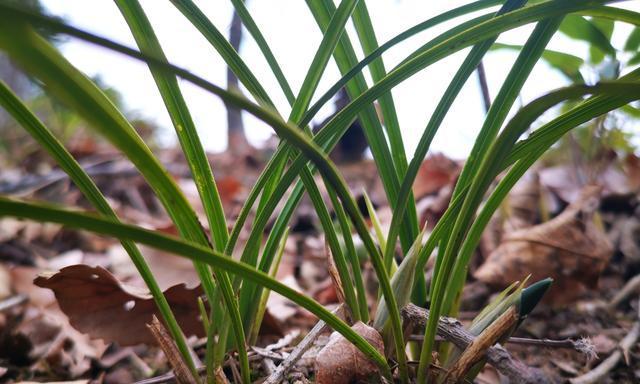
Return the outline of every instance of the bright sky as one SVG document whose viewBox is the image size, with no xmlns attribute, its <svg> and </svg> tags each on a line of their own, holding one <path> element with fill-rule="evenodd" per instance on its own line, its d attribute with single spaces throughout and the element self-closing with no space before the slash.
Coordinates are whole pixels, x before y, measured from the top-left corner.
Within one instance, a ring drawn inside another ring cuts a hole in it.
<svg viewBox="0 0 640 384">
<path fill-rule="evenodd" d="M 271 47 L 295 93 L 302 83 L 322 36 L 304 0 L 248 0 L 248 7 Z M 170 120 L 148 69 L 145 65 L 120 55 L 70 38 L 61 47 L 64 54 L 70 61 L 90 76 L 100 76 L 106 84 L 119 90 L 128 106 L 147 118 L 154 120 L 164 129 L 163 142 L 170 143 L 176 140 Z M 226 68 L 222 59 L 199 33 L 168 1 L 140 0 L 152 23 L 170 61 L 222 86 L 226 85 Z M 405 144 L 411 156 L 433 109 L 468 51 L 464 50 L 424 70 L 395 88 L 393 92 Z M 449 113 L 432 145 L 432 149 L 457 158 L 466 158 L 484 118 L 477 78 L 474 74 L 462 91 Z M 50 13 L 63 17 L 72 24 L 134 47 L 135 43 L 117 7 L 110 0 L 43 0 Z M 380 45 L 411 26 L 468 1 L 375 0 L 367 2 Z M 183 81 L 181 86 L 205 146 L 208 150 L 221 151 L 226 147 L 226 112 L 222 103 L 215 97 Z M 280 112 L 287 117 L 290 108 L 258 47 L 245 30 L 240 54 L 273 98 Z M 564 77 L 540 62 L 522 91 L 521 100 L 526 103 L 548 91 L 567 84 Z M 517 54 L 509 51 L 490 52 L 484 60 L 491 96 L 495 97 Z M 455 24 L 448 23 L 416 36 L 390 50 L 383 56 L 388 70 L 432 37 Z M 233 8 L 228 0 L 195 1 L 218 28 L 227 35 Z M 272 135 L 272 129 L 245 113 L 244 120 L 250 141 L 258 146 Z M 548 48 L 586 58 L 587 46 L 556 34 Z M 526 26 L 501 35 L 498 41 L 511 44 L 523 44 L 533 27 Z M 319 86 L 316 98 L 340 78 L 336 65 L 331 61 Z M 620 49 L 631 27 L 617 22 L 613 39 L 614 45 Z M 639 2 L 625 2 L 624 7 L 640 11 Z M 353 27 L 348 28 L 353 42 L 358 42 Z M 318 121 L 333 110 L 324 109 Z"/>
</svg>

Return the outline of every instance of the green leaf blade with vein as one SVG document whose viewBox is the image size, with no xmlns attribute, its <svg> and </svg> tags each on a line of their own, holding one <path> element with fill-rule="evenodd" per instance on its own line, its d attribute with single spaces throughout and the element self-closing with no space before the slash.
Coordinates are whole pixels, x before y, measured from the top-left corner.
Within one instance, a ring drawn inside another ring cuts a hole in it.
<svg viewBox="0 0 640 384">
<path fill-rule="evenodd" d="M 580 69 L 584 63 L 584 60 L 576 56 L 563 52 L 546 49 L 541 56 L 543 60 L 553 68 L 558 70 L 570 80 L 574 82 L 583 83 L 584 79 L 580 73 Z M 494 50 L 508 50 L 521 51 L 523 47 L 519 45 L 515 45 L 498 43 L 494 43 L 491 49 Z"/>
<path fill-rule="evenodd" d="M 571 15 L 566 17 L 559 29 L 561 32 L 574 39 L 583 41 L 588 43 L 592 49 L 591 51 L 592 61 L 597 64 L 603 59 L 605 54 L 614 57 L 616 56 L 616 50 L 611 44 L 609 36 L 592 21 L 578 15 Z"/>
<path fill-rule="evenodd" d="M 228 240 L 228 233 L 225 216 L 221 201 L 211 168 L 197 133 L 196 128 L 175 76 L 150 66 L 150 69 L 173 124 L 191 171 L 194 175 L 197 187 L 212 233 L 214 245 L 217 250 L 222 250 Z M 147 17 L 137 1 L 115 0 L 134 37 L 141 52 L 157 57 L 163 60 L 167 60 L 159 42 Z"/>
<path fill-rule="evenodd" d="M 455 261 L 453 249 L 458 249 L 465 233 L 464 227 L 471 221 L 473 215 L 480 204 L 487 189 L 491 182 L 500 171 L 503 163 L 512 149 L 517 139 L 537 118 L 554 105 L 566 100 L 578 98 L 586 94 L 615 94 L 619 92 L 628 92 L 636 97 L 640 97 L 640 84 L 626 83 L 601 83 L 594 86 L 577 85 L 557 90 L 537 99 L 520 110 L 507 125 L 499 137 L 494 141 L 484 157 L 478 170 L 471 183 L 468 194 L 469 198 L 465 199 L 452 230 L 453 235 L 449 239 L 441 265 L 441 276 L 450 276 L 453 265 Z M 441 278 L 435 286 L 435 297 L 442 294 L 453 283 L 445 278 Z M 425 336 L 434 334 L 433 330 L 426 329 Z"/>
<path fill-rule="evenodd" d="M 379 172 L 388 201 L 391 207 L 395 207 L 399 185 L 399 177 L 383 130 L 373 105 L 367 103 L 358 111 L 359 119 Z M 348 35 L 344 34 L 334 52 L 334 58 L 339 69 L 342 73 L 346 73 L 358 62 Z M 329 27 L 328 21 L 331 15 L 335 13 L 335 6 L 331 0 L 324 0 L 320 1 L 306 1 L 320 28 L 324 31 Z M 417 228 L 417 214 L 409 212 L 406 219 L 403 223 L 405 229 L 402 233 L 401 241 L 403 246 L 407 250 L 412 240 L 410 234 L 417 231 L 412 228 Z M 366 91 L 368 87 L 362 74 L 358 74 L 351 81 L 346 84 L 346 89 L 350 98 L 354 99 Z"/>
<path fill-rule="evenodd" d="M 345 323 L 314 300 L 279 282 L 268 275 L 209 248 L 196 243 L 164 235 L 135 226 L 120 223 L 73 211 L 68 211 L 42 204 L 26 203 L 0 197 L 0 216 L 8 216 L 44 222 L 52 222 L 62 224 L 68 227 L 80 229 L 111 236 L 121 239 L 126 239 L 187 258 L 196 261 L 208 264 L 217 269 L 242 276 L 286 297 L 313 313 L 355 345 L 367 356 L 373 360 L 381 370 L 382 374 L 390 378 L 390 369 L 385 358 L 372 346 Z"/>
<path fill-rule="evenodd" d="M 295 100 L 295 97 L 287 80 L 281 68 L 271 50 L 267 42 L 245 5 L 243 0 L 231 0 L 236 12 L 238 13 L 244 25 L 256 42 L 278 82 L 288 102 L 292 105 Z"/>
<path fill-rule="evenodd" d="M 535 65 L 543 54 L 548 43 L 557 30 L 563 17 L 555 17 L 543 21 L 538 24 L 525 44 L 503 84 L 494 102 L 489 111 L 478 136 L 478 140 L 474 149 L 476 154 L 486 153 L 491 143 L 497 135 L 508 114 Z M 466 257 L 461 257 L 454 268 L 452 289 L 447 292 L 443 305 L 443 313 L 449 314 L 455 297 L 459 294 L 466 276 L 466 267 L 469 261 Z M 476 160 L 482 158 L 471 155 L 459 179 L 460 186 L 472 179 L 478 169 L 478 164 Z"/>
<path fill-rule="evenodd" d="M 366 103 L 363 100 L 369 99 L 374 97 L 376 92 L 382 92 L 379 94 L 383 94 L 385 88 L 390 89 L 395 86 L 394 82 L 400 83 L 399 82 L 403 81 L 402 77 L 406 76 L 410 77 L 406 75 L 412 70 L 409 70 L 410 66 L 401 66 L 402 70 L 408 71 L 399 76 L 396 72 L 394 79 L 394 70 L 388 75 L 378 84 L 371 88 L 373 89 L 366 92 L 365 96 L 359 101 L 362 103 Z M 243 104 L 244 100 L 235 100 L 249 109 L 254 113 L 263 116 L 263 111 L 260 110 L 249 104 Z M 533 17 L 535 13 L 531 9 L 527 9 L 527 13 L 523 13 L 523 18 L 517 20 L 511 19 L 515 23 L 519 23 L 528 17 Z M 547 4 L 541 4 L 541 6 L 531 7 L 538 13 L 542 8 L 547 7 L 546 9 L 551 11 L 550 13 L 554 12 L 554 8 L 550 8 L 551 6 Z M 577 7 L 575 3 L 568 2 L 565 4 L 553 4 L 554 6 L 565 7 L 565 9 L 569 9 L 572 7 Z M 411 65 L 418 64 L 418 61 L 425 59 L 425 56 L 416 56 L 416 62 L 411 60 L 404 64 Z M 435 56 L 432 57 L 437 57 L 437 49 L 431 48 L 428 53 Z M 344 128 L 334 124 L 334 134 L 339 133 L 338 131 Z M 429 65 L 427 60 L 420 62 L 419 66 L 423 66 L 423 68 Z M 355 107 L 352 106 L 352 109 L 349 113 L 352 113 L 354 117 L 358 111 Z M 348 113 L 344 113 L 341 117 L 346 120 L 349 118 Z M 325 143 L 329 143 L 332 138 L 328 136 L 325 139 Z M 483 24 L 486 28 L 484 33 L 488 33 L 490 28 L 485 26 L 489 24 Z M 445 43 L 453 45 L 453 42 L 449 40 Z M 224 97 L 228 98 L 230 97 L 219 92 Z M 210 90 L 214 90 L 215 89 L 207 85 Z M 457 38 L 462 38 L 461 36 L 457 36 L 451 40 Z M 301 158 L 299 158 L 300 161 L 307 162 Z M 201 87 L 205 83 L 200 83 Z M 321 138 L 317 138 L 319 143 Z M 561 8 L 555 8 L 556 11 Z M 471 32 L 471 30 L 463 32 Z M 354 100 L 354 102 L 358 102 L 358 100 Z M 195 78 L 191 77 L 192 81 Z M 479 25 L 475 27 L 481 27 Z M 389 80 L 391 78 L 394 80 Z"/>
<path fill-rule="evenodd" d="M 198 135 L 190 113 L 179 87 L 176 77 L 151 66 L 150 69 L 174 126 L 180 143 L 192 174 L 211 229 L 215 250 L 223 250 L 228 240 L 228 233 L 225 215 L 217 188 L 209 162 Z M 142 8 L 137 1 L 127 1 L 117 0 L 117 4 L 129 27 L 141 51 L 165 60 L 167 60 L 153 29 Z M 240 362 L 240 369 L 244 382 L 250 382 L 250 371 L 244 332 L 238 307 L 228 304 L 233 300 L 230 282 L 227 276 L 220 274 L 219 287 L 223 293 L 233 329 Z M 223 312 L 215 308 L 215 301 L 211 301 L 213 314 Z M 225 317 L 219 318 L 217 323 L 225 322 Z M 214 321 L 215 315 L 210 319 Z"/>
<path fill-rule="evenodd" d="M 70 178 L 91 204 L 104 216 L 114 220 L 119 219 L 99 189 L 79 164 L 51 132 L 18 98 L 8 87 L 4 82 L 0 81 L 0 103 L 41 146 L 49 153 Z M 193 377 L 198 378 L 195 365 L 184 336 L 162 291 L 140 251 L 132 241 L 121 240 L 122 245 L 147 286 L 177 346 Z"/>
</svg>

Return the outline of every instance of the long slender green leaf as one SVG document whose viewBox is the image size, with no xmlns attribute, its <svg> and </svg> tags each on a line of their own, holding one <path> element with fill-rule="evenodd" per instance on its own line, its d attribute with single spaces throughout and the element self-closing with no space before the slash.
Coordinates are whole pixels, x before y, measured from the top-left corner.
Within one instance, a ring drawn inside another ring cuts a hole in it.
<svg viewBox="0 0 640 384">
<path fill-rule="evenodd" d="M 365 104 L 359 111 L 359 120 L 372 153 L 388 200 L 391 207 L 395 208 L 400 176 L 395 168 L 394 162 L 381 125 L 376 113 L 375 108 L 371 105 Z M 334 52 L 334 58 L 341 72 L 346 73 L 358 62 L 349 36 L 344 34 Z M 335 6 L 331 0 L 311 1 L 307 0 L 307 4 L 322 31 L 327 29 L 329 16 L 335 13 Z M 417 230 L 417 215 L 414 203 L 406 219 L 402 222 L 403 228 L 401 239 L 403 249 L 408 250 Z M 357 74 L 354 79 L 346 84 L 347 93 L 352 99 L 360 95 L 367 89 L 367 85 L 362 74 Z"/>
<path fill-rule="evenodd" d="M 199 8 L 190 0 L 170 0 L 175 7 L 194 25 L 218 52 L 233 72 L 256 100 L 258 104 L 265 106 L 272 106 L 274 105 L 269 96 L 267 91 L 263 88 L 257 79 L 224 36 L 213 24 Z"/>
<path fill-rule="evenodd" d="M 196 186 L 211 228 L 215 249 L 221 252 L 228 240 L 228 234 L 226 220 L 217 188 L 207 157 L 201 143 L 191 116 L 174 75 L 150 66 L 152 74 L 171 118 L 188 164 L 194 177 Z M 150 54 L 166 61 L 166 57 L 151 25 L 139 3 L 135 0 L 131 1 L 116 0 L 117 4 L 132 32 L 141 52 Z M 235 302 L 233 296 L 229 295 L 232 291 L 229 279 L 225 274 L 220 274 L 219 281 L 220 287 L 223 293 L 233 329 L 240 362 L 240 369 L 244 382 L 250 382 L 250 371 L 243 327 L 238 307 L 229 303 Z M 211 302 L 213 313 L 221 312 L 214 309 L 215 302 Z M 204 279 L 211 279 L 208 274 Z"/>
<path fill-rule="evenodd" d="M 118 217 L 96 185 L 78 163 L 51 132 L 18 98 L 8 87 L 4 82 L 0 81 L 0 103 L 6 111 L 10 113 L 20 124 L 54 159 L 69 176 L 74 183 L 92 205 L 104 216 L 116 221 Z M 195 380 L 198 376 L 195 365 L 183 334 L 169 305 L 162 291 L 140 251 L 134 242 L 123 240 L 121 244 L 128 254 L 143 280 L 149 289 L 161 315 L 171 334 L 183 358 Z"/>
<path fill-rule="evenodd" d="M 569 79 L 574 82 L 585 82 L 580 72 L 580 68 L 584 63 L 583 59 L 567 53 L 546 49 L 543 53 L 541 57 L 548 64 L 553 68 L 557 69 Z M 498 43 L 496 43 L 490 48 L 493 50 L 510 50 L 521 51 L 523 47 L 519 45 L 515 45 Z"/>
<path fill-rule="evenodd" d="M 601 5 L 587 8 L 587 9 L 576 11 L 576 13 L 585 16 L 597 17 L 609 19 L 616 21 L 624 22 L 636 26 L 640 26 L 639 17 L 640 13 L 631 10 L 620 8 Z"/>
<path fill-rule="evenodd" d="M 175 76 L 150 66 L 150 69 L 162 97 L 179 139 L 195 181 L 211 230 L 212 237 L 215 248 L 220 251 L 223 249 L 228 239 L 228 232 L 223 208 L 211 168 L 197 133 L 196 128 Z M 154 56 L 166 61 L 166 57 L 148 19 L 139 3 L 135 0 L 116 0 L 116 3 L 129 26 L 141 52 Z"/>
<path fill-rule="evenodd" d="M 465 183 L 476 174 L 482 154 L 486 152 L 490 144 L 497 135 L 510 110 L 534 66 L 542 55 L 548 43 L 557 30 L 562 21 L 562 17 L 554 17 L 539 23 L 530 36 L 504 82 L 494 102 L 489 111 L 481 129 L 471 154 L 459 179 L 461 183 Z M 466 269 L 454 270 L 453 278 L 457 283 L 451 285 L 456 288 L 448 292 L 443 303 L 443 313 L 448 313 L 453 303 L 454 298 L 459 294 L 466 276 Z"/>
<path fill-rule="evenodd" d="M 340 319 L 314 300 L 281 283 L 267 275 L 214 250 L 208 247 L 134 226 L 120 223 L 77 212 L 63 210 L 42 204 L 26 203 L 0 197 L 0 216 L 9 216 L 45 222 L 54 222 L 70 227 L 112 236 L 122 239 L 126 239 L 181 256 L 196 261 L 209 264 L 216 269 L 221 269 L 253 281 L 287 298 L 313 313 L 350 341 L 377 364 L 384 375 L 390 378 L 390 370 L 385 358 L 378 351 Z"/>
<path fill-rule="evenodd" d="M 586 94 L 614 94 L 618 92 L 628 92 L 640 98 L 640 84 L 630 83 L 601 83 L 594 86 L 578 85 L 560 89 L 537 99 L 520 110 L 507 125 L 500 136 L 494 141 L 483 158 L 477 173 L 474 177 L 453 228 L 441 262 L 440 275 L 432 293 L 432 297 L 441 297 L 451 283 L 449 278 L 455 261 L 455 254 L 466 232 L 465 228 L 480 204 L 489 185 L 501 169 L 503 161 L 506 159 L 517 139 L 538 117 L 551 107 L 565 100 L 578 98 Z M 425 332 L 425 343 L 429 342 L 428 337 L 434 338 L 435 325 L 428 322 Z M 437 314 L 440 308 L 431 306 L 431 310 Z M 421 361 L 424 357 L 428 361 L 429 357 L 421 356 Z"/>
<path fill-rule="evenodd" d="M 231 0 L 236 11 L 247 29 L 256 42 L 259 47 L 285 95 L 289 103 L 292 105 L 295 99 L 293 92 L 268 44 L 254 20 L 245 5 L 243 0 Z"/>
<path fill-rule="evenodd" d="M 395 166 L 401 179 L 405 173 L 408 165 L 398 119 L 392 94 L 388 93 L 379 99 L 379 103 L 390 145 Z M 375 32 L 365 1 L 361 1 L 357 6 L 352 16 L 353 22 L 365 55 L 367 56 L 379 48 Z M 382 57 L 372 61 L 369 65 L 370 72 L 374 83 L 379 81 L 387 74 Z M 410 197 L 411 202 L 414 197 Z"/>
<path fill-rule="evenodd" d="M 469 77 L 477 67 L 483 57 L 498 36 L 494 36 L 490 39 L 482 42 L 473 47 L 471 51 L 452 79 L 443 96 L 438 103 L 417 145 L 415 152 L 401 186 L 396 209 L 394 213 L 387 238 L 389 242 L 393 244 L 398 235 L 400 218 L 404 215 L 404 211 L 414 180 L 433 139 L 452 104 Z M 496 16 L 520 7 L 526 2 L 514 0 L 506 2 Z M 426 294 L 423 289 L 419 289 L 414 297 L 418 303 L 426 302 Z M 385 260 L 390 256 L 390 249 L 385 252 Z M 423 379 L 422 374 L 419 370 L 419 380 Z"/>
</svg>

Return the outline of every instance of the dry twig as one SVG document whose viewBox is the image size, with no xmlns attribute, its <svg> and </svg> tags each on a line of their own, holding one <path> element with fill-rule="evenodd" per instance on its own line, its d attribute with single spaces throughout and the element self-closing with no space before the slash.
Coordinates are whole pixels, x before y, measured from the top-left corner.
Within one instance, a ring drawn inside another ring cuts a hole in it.
<svg viewBox="0 0 640 384">
<path fill-rule="evenodd" d="M 21 294 L 17 295 L 11 296 L 1 301 L 0 302 L 0 312 L 2 312 L 14 307 L 20 305 L 24 303 L 28 300 L 28 296 L 26 295 Z"/>
<path fill-rule="evenodd" d="M 516 310 L 513 306 L 493 322 L 477 337 L 471 342 L 450 370 L 448 379 L 453 382 L 459 382 L 472 367 L 483 358 L 489 348 L 495 344 L 515 325 L 518 320 L 518 315 Z"/>
<path fill-rule="evenodd" d="M 587 359 L 591 360 L 597 357 L 595 347 L 589 338 L 582 338 L 574 340 L 570 338 L 558 340 L 542 338 L 544 339 L 539 339 L 516 337 L 510 337 L 505 343 L 521 345 L 525 345 L 538 346 L 548 348 L 571 349 L 586 355 Z M 424 340 L 424 335 L 412 334 L 414 335 L 410 335 L 409 340 L 421 342 Z M 443 337 L 437 336 L 435 341 L 446 341 Z"/>
<path fill-rule="evenodd" d="M 154 315 L 151 323 L 147 325 L 147 326 L 160 346 L 173 370 L 178 383 L 183 384 L 197 384 L 196 380 L 183 360 L 174 341 L 169 333 L 155 315 Z"/>
<path fill-rule="evenodd" d="M 606 310 L 612 311 L 632 294 L 640 290 L 640 274 L 631 279 L 625 284 L 623 288 L 619 290 L 617 294 L 612 298 L 610 302 L 606 304 Z"/>
<path fill-rule="evenodd" d="M 549 377 L 539 369 L 530 367 L 518 360 L 512 357 L 506 349 L 499 345 L 495 345 L 487 349 L 486 356 L 489 363 L 512 382 L 516 383 L 543 384 L 555 382 Z M 453 343 L 457 348 L 464 349 L 476 339 L 466 330 L 458 320 L 446 317 L 441 317 L 437 329 L 437 334 L 446 340 Z M 423 330 L 429 317 L 429 311 L 412 304 L 409 304 L 402 309 L 402 315 L 405 322 L 411 322 L 416 326 Z"/>
<path fill-rule="evenodd" d="M 327 325 L 324 321 L 320 320 L 311 330 L 289 355 L 275 370 L 264 382 L 264 384 L 276 384 L 281 382 L 286 374 L 313 344 L 319 335 L 327 329 Z M 341 305 L 332 312 L 339 315 L 342 313 L 343 305 Z"/>
</svg>

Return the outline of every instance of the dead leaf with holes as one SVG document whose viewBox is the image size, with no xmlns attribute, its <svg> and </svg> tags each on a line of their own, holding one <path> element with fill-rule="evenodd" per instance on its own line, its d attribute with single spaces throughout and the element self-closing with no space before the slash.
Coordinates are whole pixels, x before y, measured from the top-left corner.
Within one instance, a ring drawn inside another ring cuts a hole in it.
<svg viewBox="0 0 640 384">
<path fill-rule="evenodd" d="M 60 307 L 69 318 L 71 325 L 78 330 L 88 334 L 93 338 L 100 338 L 110 342 L 117 342 L 121 345 L 133 345 L 142 343 L 155 344 L 155 340 L 146 328 L 146 324 L 150 322 L 153 315 L 160 317 L 154 301 L 147 290 L 124 284 L 104 268 L 84 265 L 74 265 L 62 269 L 57 273 L 40 275 L 33 281 L 37 286 L 53 290 Z M 164 293 L 185 335 L 204 336 L 203 326 L 199 319 L 199 311 L 197 305 L 197 298 L 201 293 L 200 288 L 188 289 L 183 283 L 167 289 Z"/>
<path fill-rule="evenodd" d="M 530 274 L 533 281 L 549 277 L 556 280 L 547 296 L 549 304 L 560 305 L 572 301 L 586 290 L 597 286 L 598 278 L 612 254 L 612 246 L 604 232 L 595 222 L 594 215 L 599 203 L 600 187 L 589 186 L 585 188 L 578 199 L 555 218 L 545 223 L 506 234 L 498 248 L 493 251 L 485 262 L 474 274 L 477 279 L 493 286 L 506 286 L 515 281 L 521 280 Z"/>
<path fill-rule="evenodd" d="M 33 286 L 32 281 L 39 269 L 32 267 L 17 266 L 9 270 L 10 276 L 11 288 L 14 294 L 27 296 L 28 300 L 21 309 L 17 307 L 3 313 L 4 322 L 0 334 L 0 359 L 11 366 L 19 367 L 30 366 L 30 372 L 44 372 L 70 378 L 78 378 L 92 368 L 92 362 L 100 358 L 106 348 L 105 342 L 97 340 L 92 340 L 86 335 L 75 330 L 69 323 L 68 319 L 59 308 L 51 291 Z"/>
<path fill-rule="evenodd" d="M 316 384 L 346 384 L 354 382 L 369 382 L 368 380 L 377 373 L 377 367 L 375 363 L 367 358 L 361 351 L 339 333 L 334 332 L 326 346 L 318 353 L 315 363 L 316 375 Z M 373 328 L 361 322 L 358 322 L 350 327 L 367 341 L 384 356 L 384 345 L 381 335 Z"/>
</svg>

